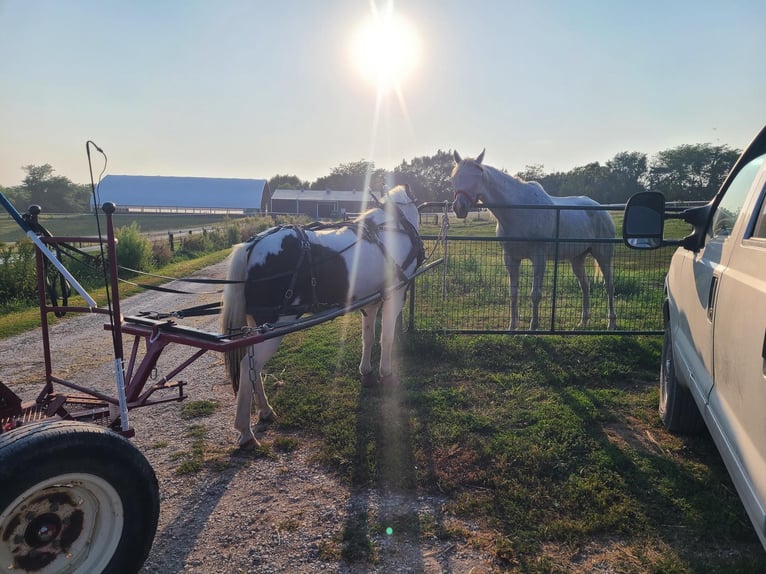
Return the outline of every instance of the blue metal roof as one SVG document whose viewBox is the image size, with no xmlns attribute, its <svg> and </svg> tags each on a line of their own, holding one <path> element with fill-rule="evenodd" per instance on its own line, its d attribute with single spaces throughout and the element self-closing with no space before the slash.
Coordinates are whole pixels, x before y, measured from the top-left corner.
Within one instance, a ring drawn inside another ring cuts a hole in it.
<svg viewBox="0 0 766 574">
<path fill-rule="evenodd" d="M 268 207 L 270 193 L 266 179 L 207 178 L 195 177 L 150 176 L 107 175 L 102 180 L 98 189 L 101 204 L 110 200 L 118 206 L 171 207 L 237 208 L 266 211 Z"/>
</svg>

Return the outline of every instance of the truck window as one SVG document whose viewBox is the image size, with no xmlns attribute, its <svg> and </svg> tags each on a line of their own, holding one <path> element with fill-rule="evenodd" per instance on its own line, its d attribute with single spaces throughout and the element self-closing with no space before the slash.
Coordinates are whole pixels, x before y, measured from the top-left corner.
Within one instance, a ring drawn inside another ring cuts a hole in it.
<svg viewBox="0 0 766 574">
<path fill-rule="evenodd" d="M 708 238 L 726 237 L 730 234 L 743 205 L 752 184 L 764 160 L 763 155 L 752 160 L 742 168 L 727 189 L 722 199 L 714 212 L 708 232 Z"/>
<path fill-rule="evenodd" d="M 762 197 L 761 204 L 758 217 L 756 221 L 753 233 L 751 237 L 761 239 L 766 239 L 766 197 Z"/>
</svg>

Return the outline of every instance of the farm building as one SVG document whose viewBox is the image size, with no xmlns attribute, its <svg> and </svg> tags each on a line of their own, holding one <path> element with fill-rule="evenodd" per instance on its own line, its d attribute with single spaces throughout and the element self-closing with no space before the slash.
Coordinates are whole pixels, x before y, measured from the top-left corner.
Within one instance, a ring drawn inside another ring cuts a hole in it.
<svg viewBox="0 0 766 574">
<path fill-rule="evenodd" d="M 98 188 L 101 204 L 108 201 L 117 204 L 117 212 L 128 213 L 222 214 L 235 215 L 265 213 L 268 209 L 271 196 L 267 180 L 260 179 L 211 178 L 195 177 L 108 175 L 103 178 Z"/>
<path fill-rule="evenodd" d="M 344 214 L 355 214 L 365 210 L 370 199 L 369 195 L 361 191 L 318 190 L 304 189 L 277 189 L 272 193 L 269 211 L 275 213 L 303 214 L 313 219 L 333 219 L 342 218 Z"/>
</svg>

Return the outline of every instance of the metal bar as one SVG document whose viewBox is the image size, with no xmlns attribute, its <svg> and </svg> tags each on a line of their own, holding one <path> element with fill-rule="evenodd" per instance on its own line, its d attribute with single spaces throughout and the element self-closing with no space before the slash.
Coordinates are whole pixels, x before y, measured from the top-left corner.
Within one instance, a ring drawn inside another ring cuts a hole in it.
<svg viewBox="0 0 766 574">
<path fill-rule="evenodd" d="M 81 392 L 100 399 L 114 405 L 118 405 L 119 403 L 118 399 L 109 396 L 94 389 L 85 387 L 81 385 L 51 375 L 51 381 L 61 385 Z"/>
<path fill-rule="evenodd" d="M 547 330 L 516 330 L 512 331 L 504 330 L 480 329 L 441 329 L 437 332 L 444 334 L 477 335 L 491 335 L 495 334 L 515 336 L 515 335 L 566 336 L 578 336 L 586 335 L 591 336 L 600 335 L 623 336 L 646 335 L 660 335 L 663 331 L 651 330 L 607 330 L 603 329 L 597 330 L 586 329 L 580 330 L 561 330 L 555 331 Z"/>
<path fill-rule="evenodd" d="M 409 306 L 408 331 L 414 331 L 414 325 L 415 303 L 415 293 L 414 282 L 411 282 L 408 289 L 409 291 Z"/>
<path fill-rule="evenodd" d="M 166 375 L 146 392 L 138 397 L 137 400 L 140 403 L 144 403 L 149 396 L 159 389 L 158 385 L 164 385 L 164 383 L 169 383 L 171 378 L 173 378 L 196 360 L 208 351 L 206 349 L 198 349 L 194 354 Z M 140 386 L 144 387 L 146 381 L 143 382 L 145 383 Z"/>
<path fill-rule="evenodd" d="M 499 241 L 528 242 L 532 243 L 536 242 L 555 243 L 607 243 L 622 244 L 622 239 L 596 238 L 581 238 L 575 237 L 557 238 L 553 237 L 547 238 L 535 238 L 512 236 L 453 236 L 450 241 L 460 240 L 483 241 L 494 242 Z M 433 235 L 421 235 L 421 239 L 426 240 L 437 240 L 439 236 Z"/>
<path fill-rule="evenodd" d="M 560 229 L 560 219 L 561 211 L 557 209 L 556 214 L 555 235 L 557 240 L 555 244 L 554 255 L 554 269 L 551 305 L 551 319 L 550 328 L 552 332 L 555 328 L 556 309 L 558 278 L 559 249 Z"/>
<path fill-rule="evenodd" d="M 43 388 L 37 398 L 37 402 L 42 402 L 47 395 L 53 391 L 52 381 L 52 364 L 49 329 L 46 293 L 45 276 L 43 260 L 43 256 L 40 250 L 36 248 L 36 263 L 38 298 L 38 302 L 40 311 L 41 329 L 41 334 L 44 358 L 44 371 L 45 383 Z"/>
</svg>

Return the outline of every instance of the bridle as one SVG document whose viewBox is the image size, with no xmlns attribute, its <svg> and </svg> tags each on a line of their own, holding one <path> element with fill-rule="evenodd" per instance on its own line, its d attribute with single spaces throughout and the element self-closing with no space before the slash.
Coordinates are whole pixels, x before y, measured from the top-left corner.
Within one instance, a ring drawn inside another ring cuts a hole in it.
<svg viewBox="0 0 766 574">
<path fill-rule="evenodd" d="M 479 176 L 476 182 L 471 186 L 467 188 L 459 189 L 455 188 L 453 198 L 453 202 L 457 200 L 459 196 L 463 196 L 468 202 L 470 206 L 474 206 L 479 199 L 483 199 L 481 194 L 479 193 L 472 196 L 470 193 L 477 188 L 481 181 L 483 175 L 483 171 L 480 166 L 476 166 L 479 168 L 480 172 Z M 453 177 L 453 187 L 454 185 L 454 175 Z"/>
</svg>

